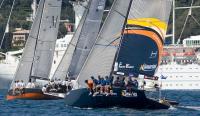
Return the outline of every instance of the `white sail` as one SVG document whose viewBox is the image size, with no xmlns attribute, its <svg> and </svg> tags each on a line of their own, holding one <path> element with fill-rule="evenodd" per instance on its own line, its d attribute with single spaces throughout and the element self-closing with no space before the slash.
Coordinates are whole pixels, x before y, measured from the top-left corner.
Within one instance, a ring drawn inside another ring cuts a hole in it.
<svg viewBox="0 0 200 116">
<path fill-rule="evenodd" d="M 36 17 L 32 25 L 32 27 L 28 38 L 24 49 L 22 57 L 15 74 L 13 82 L 17 80 L 22 80 L 26 83 L 28 82 L 31 76 L 35 76 L 44 78 L 48 78 L 49 73 L 53 56 L 54 48 L 57 37 L 58 27 L 58 25 L 60 17 L 61 4 L 62 0 L 40 0 L 40 2 L 37 10 Z M 11 87 L 12 89 L 12 84 Z"/>
<path fill-rule="evenodd" d="M 74 51 L 72 59 L 68 72 L 71 78 L 72 77 L 77 77 L 80 72 L 81 69 L 90 51 L 93 46 L 96 39 L 99 31 L 100 29 L 100 25 L 102 20 L 105 4 L 106 0 L 91 0 L 91 1 L 88 13 L 85 20 L 84 25 L 81 31 L 81 33 L 79 37 L 78 43 L 77 43 L 75 51 Z"/>
<path fill-rule="evenodd" d="M 95 44 L 87 59 L 87 60 L 78 77 L 77 80 L 79 87 L 85 87 L 86 85 L 84 82 L 85 80 L 90 78 L 90 76 L 94 76 L 97 77 L 97 75 L 106 76 L 110 74 L 111 73 L 114 60 L 116 52 L 118 48 L 118 43 L 120 42 L 121 38 L 121 32 L 123 28 L 128 12 L 130 6 L 132 2 L 132 0 L 115 0 L 108 15 L 107 19 L 106 19 Z"/>
<path fill-rule="evenodd" d="M 44 5 L 43 14 L 41 21 L 41 25 L 39 30 L 37 43 L 36 45 L 34 59 L 32 68 L 32 72 L 31 76 L 47 79 L 49 78 L 50 71 L 53 59 L 54 51 L 57 38 L 59 24 L 61 11 L 61 6 L 62 0 L 46 0 Z"/>
<path fill-rule="evenodd" d="M 129 23 L 136 23 L 135 25 L 139 24 L 139 25 L 148 27 L 153 29 L 159 33 L 164 40 L 167 29 L 168 22 L 170 14 L 172 4 L 172 0 L 134 0 L 131 7 L 130 12 L 128 19 L 129 19 Z M 133 22 L 130 21 L 132 20 Z"/>
<path fill-rule="evenodd" d="M 65 80 L 67 73 L 68 69 L 70 65 L 74 50 L 75 50 L 75 47 L 78 41 L 81 31 L 82 28 L 87 14 L 88 10 L 86 9 L 77 28 L 75 33 L 72 38 L 63 56 L 54 74 L 52 78 L 53 80 L 58 79 Z"/>
</svg>

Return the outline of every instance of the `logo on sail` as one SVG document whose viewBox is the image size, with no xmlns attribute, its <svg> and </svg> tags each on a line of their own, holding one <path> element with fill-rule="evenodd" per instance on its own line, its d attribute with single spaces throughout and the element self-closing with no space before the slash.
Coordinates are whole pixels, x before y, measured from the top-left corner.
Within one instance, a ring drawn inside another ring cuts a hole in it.
<svg viewBox="0 0 200 116">
<path fill-rule="evenodd" d="M 152 71 L 156 69 L 157 65 L 150 65 L 144 64 L 140 66 L 140 70 L 145 71 Z"/>
<path fill-rule="evenodd" d="M 130 64 L 124 64 L 124 66 L 122 62 L 120 62 L 118 66 L 119 68 L 124 69 L 133 69 L 134 67 L 135 66 L 131 66 Z"/>
</svg>

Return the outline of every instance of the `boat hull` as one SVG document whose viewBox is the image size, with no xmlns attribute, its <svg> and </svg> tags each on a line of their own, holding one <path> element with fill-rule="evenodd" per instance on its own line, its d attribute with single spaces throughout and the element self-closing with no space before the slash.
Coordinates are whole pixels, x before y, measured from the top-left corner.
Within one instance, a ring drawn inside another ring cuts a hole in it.
<svg viewBox="0 0 200 116">
<path fill-rule="evenodd" d="M 20 93 L 18 90 L 18 93 L 13 94 L 13 90 L 11 90 L 9 91 L 7 96 L 6 97 L 7 100 L 24 99 L 22 100 L 53 100 L 62 99 L 61 97 L 49 95 L 48 94 L 44 94 L 41 89 L 38 89 L 26 88 L 23 93 Z"/>
<path fill-rule="evenodd" d="M 73 90 L 67 94 L 66 93 L 65 99 L 65 103 L 69 106 L 84 108 L 98 108 L 117 107 L 131 108 L 138 109 L 168 109 L 169 107 L 168 105 L 162 104 L 156 101 L 146 98 L 145 94 L 143 90 L 134 90 L 133 93 L 136 96 L 128 97 L 122 96 L 119 89 L 118 90 L 117 95 L 112 95 L 108 96 L 104 95 L 99 95 L 95 96 L 89 95 L 89 91 L 85 88 L 83 89 L 81 89 Z"/>
</svg>

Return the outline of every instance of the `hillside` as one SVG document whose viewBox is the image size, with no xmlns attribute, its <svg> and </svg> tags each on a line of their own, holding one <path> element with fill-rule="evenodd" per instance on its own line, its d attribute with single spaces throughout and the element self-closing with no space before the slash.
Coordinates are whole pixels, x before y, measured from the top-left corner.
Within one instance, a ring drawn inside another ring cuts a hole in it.
<svg viewBox="0 0 200 116">
<path fill-rule="evenodd" d="M 32 0 L 16 0 L 16 1 L 13 12 L 11 17 L 10 26 L 10 32 L 13 32 L 15 28 L 19 28 L 20 27 L 26 29 L 30 29 L 31 23 L 31 22 L 26 21 L 26 17 L 28 17 L 31 13 L 32 12 L 31 7 Z M 198 9 L 193 9 L 192 14 L 192 16 L 189 16 L 188 21 L 188 22 L 181 38 L 182 39 L 188 37 L 192 35 L 199 35 L 200 33 L 200 26 L 196 23 L 192 17 L 193 16 L 194 17 L 196 21 L 200 23 L 200 8 Z M 4 0 L 4 4 L 3 2 L 2 8 L 0 8 L 0 38 L 2 38 L 6 23 L 11 7 L 13 0 Z M 182 30 L 182 28 L 184 24 L 185 18 L 187 15 L 188 14 L 188 10 L 177 10 L 176 13 L 176 39 L 178 39 Z M 63 0 L 62 8 L 62 12 L 61 19 L 68 19 L 72 24 L 74 21 L 74 12 L 70 3 L 68 3 L 68 0 Z M 192 0 L 177 0 L 176 2 L 176 6 L 188 6 L 190 5 Z M 4 48 L 10 48 L 11 36 L 11 34 L 8 34 L 6 39 L 4 42 Z M 63 24 L 60 25 L 59 34 L 59 38 L 65 35 L 67 32 Z M 170 20 L 169 24 L 168 33 L 171 33 L 172 31 L 172 23 L 171 25 L 172 20 Z M 113 0 L 108 0 L 107 5 L 106 3 L 107 8 L 110 7 L 111 4 Z M 194 0 L 194 5 L 200 5 L 200 0 Z M 0 5 L 1 3 L 3 0 L 0 0 Z M 169 40 L 171 39 L 166 39 Z"/>
</svg>

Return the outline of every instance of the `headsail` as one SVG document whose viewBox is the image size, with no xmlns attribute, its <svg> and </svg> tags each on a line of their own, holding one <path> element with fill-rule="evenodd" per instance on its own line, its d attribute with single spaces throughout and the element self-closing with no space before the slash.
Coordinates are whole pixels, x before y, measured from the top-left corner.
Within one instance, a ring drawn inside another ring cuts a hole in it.
<svg viewBox="0 0 200 116">
<path fill-rule="evenodd" d="M 165 38 L 167 27 L 171 6 L 172 0 L 133 0 L 133 3 L 130 12 L 126 30 L 124 32 L 124 36 L 116 62 L 115 67 L 116 74 L 137 76 L 139 74 L 143 74 L 149 76 L 153 76 L 158 66 L 162 52 L 163 46 L 163 42 Z"/>
<path fill-rule="evenodd" d="M 104 76 L 109 75 L 112 70 L 112 67 L 116 52 L 118 48 L 118 44 L 117 44 L 121 39 L 121 32 L 125 23 L 128 12 L 130 4 L 131 6 L 132 0 L 115 0 L 108 15 L 100 32 L 96 42 L 86 61 L 84 66 L 81 71 L 78 77 L 77 81 L 79 85 L 79 87 L 85 87 L 84 81 L 90 77 L 91 76 L 95 76 L 96 78 L 98 74 L 99 75 Z"/>
<path fill-rule="evenodd" d="M 28 38 L 26 44 L 21 60 L 19 64 L 13 81 L 19 80 L 23 80 L 26 84 L 31 76 L 37 77 L 41 77 L 45 79 L 47 79 L 49 74 L 53 57 L 54 50 L 55 44 L 57 37 L 58 28 L 59 24 L 61 8 L 61 4 L 62 0 L 40 0 L 40 2 L 37 11 L 36 17 L 34 21 Z"/>
</svg>

